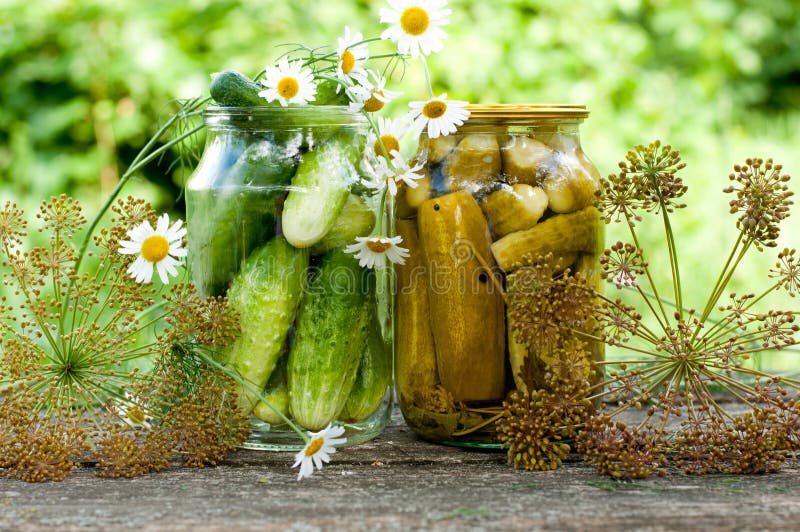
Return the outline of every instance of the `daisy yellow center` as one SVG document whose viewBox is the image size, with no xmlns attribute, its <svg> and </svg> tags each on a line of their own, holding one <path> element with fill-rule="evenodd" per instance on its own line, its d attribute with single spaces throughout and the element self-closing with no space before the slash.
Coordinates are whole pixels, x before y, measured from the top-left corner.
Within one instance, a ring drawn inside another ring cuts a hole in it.
<svg viewBox="0 0 800 532">
<path fill-rule="evenodd" d="M 405 9 L 400 18 L 400 25 L 404 32 L 414 36 L 418 36 L 422 34 L 428 29 L 430 21 L 428 13 L 423 8 L 416 6 Z"/>
<path fill-rule="evenodd" d="M 364 102 L 364 110 L 367 112 L 375 112 L 380 111 L 384 107 L 385 103 L 376 97 L 375 94 L 382 96 L 384 94 L 380 91 L 375 91 L 377 92 L 372 94 L 370 98 Z"/>
<path fill-rule="evenodd" d="M 430 102 L 426 103 L 422 111 L 423 115 L 429 119 L 434 119 L 439 118 L 444 115 L 447 109 L 447 105 L 441 101 L 435 100 Z"/>
<path fill-rule="evenodd" d="M 349 74 L 353 69 L 355 65 L 356 59 L 353 53 L 349 50 L 345 50 L 341 56 L 341 69 L 344 74 Z"/>
<path fill-rule="evenodd" d="M 305 456 L 309 457 L 312 456 L 320 450 L 324 443 L 324 438 L 316 438 L 309 444 L 305 451 Z"/>
<path fill-rule="evenodd" d="M 385 252 L 392 247 L 392 242 L 384 242 L 375 240 L 371 240 L 366 243 L 366 247 L 372 252 L 381 254 Z"/>
<path fill-rule="evenodd" d="M 298 94 L 300 89 L 298 81 L 292 77 L 284 77 L 278 82 L 277 87 L 277 91 L 282 98 L 289 99 L 294 98 Z"/>
<path fill-rule="evenodd" d="M 389 154 L 392 159 L 394 157 L 390 153 L 394 150 L 400 151 L 400 147 L 398 139 L 392 135 L 382 135 L 380 138 L 380 142 L 375 142 L 374 148 L 376 155 L 383 155 L 384 153 L 381 147 L 381 141 L 387 153 Z"/>
<path fill-rule="evenodd" d="M 145 419 L 145 415 L 141 408 L 135 406 L 128 409 L 127 414 L 128 419 L 133 423 L 138 425 L 144 423 Z"/>
<path fill-rule="evenodd" d="M 152 263 L 157 263 L 164 259 L 169 254 L 169 243 L 165 237 L 161 235 L 152 235 L 144 240 L 141 247 L 141 256 L 146 260 Z"/>
</svg>

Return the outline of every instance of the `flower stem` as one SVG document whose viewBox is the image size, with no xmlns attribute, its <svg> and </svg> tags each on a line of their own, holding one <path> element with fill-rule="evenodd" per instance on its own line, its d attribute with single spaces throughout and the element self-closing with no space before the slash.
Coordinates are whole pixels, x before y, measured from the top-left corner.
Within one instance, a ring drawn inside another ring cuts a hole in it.
<svg viewBox="0 0 800 532">
<path fill-rule="evenodd" d="M 739 247 L 742 240 L 742 234 L 740 234 L 723 269 L 711 294 L 701 317 L 701 322 L 705 320 L 714 308 L 725 289 L 737 267 L 752 244 L 752 239 L 746 240 L 740 250 Z M 736 258 L 731 266 L 731 261 L 735 255 Z M 735 252 L 739 250 L 738 255 Z"/>
<path fill-rule="evenodd" d="M 169 119 L 156 133 L 141 150 L 125 173 L 121 177 L 115 188 L 109 196 L 91 223 L 81 244 L 75 264 L 75 272 L 79 274 L 81 264 L 92 236 L 100 221 L 116 199 L 123 188 L 134 174 L 153 160 L 174 146 L 205 128 L 204 124 L 195 127 L 149 153 L 152 148 L 156 143 L 172 126 L 178 119 L 185 116 L 183 113 L 178 112 Z M 74 284 L 72 281 L 67 290 L 67 295 Z"/>
<path fill-rule="evenodd" d="M 650 272 L 649 266 L 644 266 L 644 271 L 657 302 L 662 315 L 665 321 L 663 322 L 653 308 L 645 296 L 645 300 L 664 331 L 666 332 L 666 324 L 670 321 L 661 301 L 661 298 L 658 292 L 656 284 Z M 635 245 L 638 249 L 642 249 L 635 231 L 634 226 L 630 223 L 630 219 L 628 218 L 628 225 Z"/>
<path fill-rule="evenodd" d="M 430 99 L 434 99 L 434 95 L 431 82 L 431 78 L 427 62 L 424 55 L 420 55 L 420 59 L 423 66 L 423 69 L 426 81 L 427 88 L 429 95 Z"/>
<path fill-rule="evenodd" d="M 660 201 L 662 205 L 662 214 L 668 247 L 669 256 L 672 273 L 673 289 L 679 318 L 683 319 L 682 289 L 681 285 L 677 251 L 673 232 L 667 211 L 665 207 L 663 199 L 659 196 Z"/>
</svg>

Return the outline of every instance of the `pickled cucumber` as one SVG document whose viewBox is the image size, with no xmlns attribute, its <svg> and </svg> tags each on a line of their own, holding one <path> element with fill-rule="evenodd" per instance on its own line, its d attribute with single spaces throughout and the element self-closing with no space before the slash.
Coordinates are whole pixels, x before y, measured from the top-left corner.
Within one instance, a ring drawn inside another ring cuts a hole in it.
<svg viewBox="0 0 800 532">
<path fill-rule="evenodd" d="M 500 238 L 510 233 L 531 228 L 537 223 L 547 209 L 548 203 L 548 197 L 541 188 L 519 183 L 512 186 L 506 185 L 485 197 L 481 202 L 481 206 L 489 222 L 493 234 L 496 238 Z"/>
<path fill-rule="evenodd" d="M 529 137 L 513 136 L 508 144 L 504 145 L 501 151 L 503 172 L 510 183 L 524 183 L 535 186 L 540 184 L 544 176 L 553 164 L 553 150 L 542 142 Z"/>
<path fill-rule="evenodd" d="M 396 295 L 396 377 L 397 387 L 402 400 L 408 402 L 419 402 L 423 391 L 433 388 L 438 382 L 438 376 L 433 336 L 430 321 L 430 311 L 428 289 L 428 278 L 425 271 L 425 262 L 417 232 L 417 224 L 415 220 L 397 220 L 396 225 L 396 233 L 403 238 L 403 246 L 409 250 L 409 256 L 404 264 L 395 266 L 399 288 Z"/>
<path fill-rule="evenodd" d="M 294 320 L 305 284 L 309 253 L 292 247 L 284 238 L 278 236 L 251 254 L 241 271 L 237 274 L 228 293 L 230 303 L 240 316 L 241 334 L 231 348 L 227 363 L 256 390 L 263 390 L 283 349 L 286 338 Z M 238 404 L 242 411 L 249 413 L 259 401 L 252 391 L 242 388 L 240 392 Z"/>
<path fill-rule="evenodd" d="M 517 341 L 514 322 L 509 317 L 508 324 L 508 341 L 509 361 L 516 389 L 523 392 L 545 388 L 546 384 L 544 379 L 546 368 L 544 357 L 537 356 L 536 350 L 530 349 L 523 343 Z M 542 350 L 538 350 L 540 355 Z"/>
<path fill-rule="evenodd" d="M 446 177 L 447 188 L 451 191 L 465 190 L 473 194 L 478 193 L 497 179 L 501 170 L 501 162 L 499 145 L 495 134 L 466 134 L 455 148 L 447 157 L 444 163 L 443 170 Z"/>
<path fill-rule="evenodd" d="M 578 258 L 575 265 L 575 275 L 585 280 L 588 286 L 593 287 L 602 291 L 605 283 L 601 282 L 598 255 L 603 250 L 598 250 L 596 254 L 582 253 Z M 605 343 L 598 341 L 590 341 L 589 344 L 592 360 L 595 363 L 590 381 L 593 386 L 603 381 L 603 366 L 596 364 L 605 360 Z M 587 332 L 591 332 L 591 330 L 595 325 L 594 321 L 590 321 Z M 605 240 L 601 238 L 598 243 L 602 243 Z M 601 228 L 605 228 L 605 224 L 600 224 Z"/>
<path fill-rule="evenodd" d="M 429 281 L 428 285 L 431 327 L 435 346 L 438 373 L 442 386 L 451 393 L 455 401 L 499 400 L 503 398 L 505 375 L 504 355 L 505 349 L 505 318 L 503 298 L 490 276 L 496 275 L 494 271 L 487 271 L 482 264 L 490 268 L 494 266 L 489 248 L 491 241 L 487 223 L 478 204 L 469 193 L 461 191 L 424 202 L 418 213 L 420 243 L 424 254 Z"/>
<path fill-rule="evenodd" d="M 514 232 L 498 240 L 491 245 L 491 251 L 500 268 L 509 273 L 529 260 L 552 253 L 557 256 L 578 252 L 594 253 L 598 240 L 599 211 L 592 205 L 574 213 L 554 216 L 539 223 L 530 229 Z"/>
</svg>

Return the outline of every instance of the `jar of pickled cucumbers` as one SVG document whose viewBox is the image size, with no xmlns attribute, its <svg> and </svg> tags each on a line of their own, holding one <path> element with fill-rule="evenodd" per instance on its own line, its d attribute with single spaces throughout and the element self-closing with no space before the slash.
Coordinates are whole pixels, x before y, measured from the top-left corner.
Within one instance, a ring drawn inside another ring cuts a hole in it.
<svg viewBox="0 0 800 532">
<path fill-rule="evenodd" d="M 252 434 L 244 447 L 287 451 L 302 448 L 303 442 L 289 423 L 307 431 L 318 431 L 331 424 L 344 426 L 348 445 L 374 438 L 385 427 L 390 411 L 392 331 L 387 271 L 364 269 L 344 248 L 359 236 L 369 236 L 382 214 L 379 200 L 361 185 L 361 163 L 367 132 L 367 120 L 341 106 L 308 107 L 208 108 L 204 116 L 208 136 L 202 158 L 186 185 L 189 266 L 192 279 L 201 296 L 225 296 L 238 315 L 241 332 L 236 342 L 214 354 L 239 377 L 239 407 L 252 415 Z"/>
<path fill-rule="evenodd" d="M 395 377 L 401 409 L 409 427 L 425 439 L 472 447 L 498 447 L 493 425 L 502 413 L 502 402 L 512 390 L 531 391 L 549 387 L 548 373 L 563 357 L 586 355 L 586 382 L 598 382 L 600 372 L 594 363 L 603 358 L 603 345 L 584 336 L 555 350 L 536 340 L 536 334 L 528 334 L 526 343 L 509 305 L 509 290 L 518 290 L 522 280 L 546 273 L 548 280 L 563 275 L 577 275 L 593 289 L 601 290 L 597 259 L 603 248 L 603 227 L 595 204 L 601 177 L 581 148 L 578 127 L 589 114 L 583 105 L 473 105 L 469 120 L 453 135 L 421 139 L 418 160 L 425 162 L 425 175 L 416 188 L 406 188 L 399 194 L 395 212 L 395 225 L 411 255 L 405 264 L 397 266 Z M 528 283 L 532 302 L 543 284 Z"/>
</svg>

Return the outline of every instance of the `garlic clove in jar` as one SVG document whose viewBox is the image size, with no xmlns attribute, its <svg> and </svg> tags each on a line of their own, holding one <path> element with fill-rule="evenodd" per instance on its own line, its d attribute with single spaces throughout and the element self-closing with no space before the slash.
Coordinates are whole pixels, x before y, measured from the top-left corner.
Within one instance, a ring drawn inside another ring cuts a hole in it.
<svg viewBox="0 0 800 532">
<path fill-rule="evenodd" d="M 599 188 L 599 180 L 587 170 L 585 165 L 575 156 L 557 152 L 554 156 L 554 164 L 543 180 L 542 187 L 548 196 L 550 209 L 556 213 L 569 213 L 577 211 L 596 202 L 596 194 Z"/>
<path fill-rule="evenodd" d="M 448 187 L 451 192 L 462 190 L 475 194 L 498 178 L 501 168 L 500 148 L 495 135 L 481 133 L 465 135 L 455 148 L 447 157 L 444 163 L 444 172 L 447 178 Z"/>
<path fill-rule="evenodd" d="M 503 170 L 509 182 L 514 183 L 524 183 L 532 185 L 540 184 L 542 178 L 552 164 L 553 150 L 542 142 L 528 137 L 515 136 L 501 149 L 502 155 Z"/>
<path fill-rule="evenodd" d="M 547 195 L 542 188 L 521 183 L 511 186 L 507 185 L 487 196 L 481 202 L 481 206 L 490 223 L 494 238 L 500 238 L 510 233 L 533 227 L 539 220 L 547 208 L 549 200 Z"/>
</svg>

